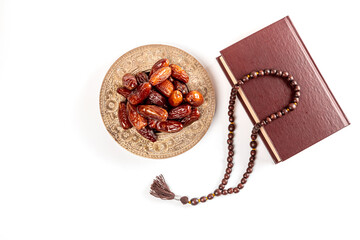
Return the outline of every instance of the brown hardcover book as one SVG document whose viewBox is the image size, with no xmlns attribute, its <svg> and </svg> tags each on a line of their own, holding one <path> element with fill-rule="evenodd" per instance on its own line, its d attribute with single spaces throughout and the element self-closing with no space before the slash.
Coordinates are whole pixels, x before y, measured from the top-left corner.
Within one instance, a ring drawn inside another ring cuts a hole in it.
<svg viewBox="0 0 360 240">
<path fill-rule="evenodd" d="M 261 128 L 261 137 L 276 163 L 283 161 L 350 124 L 330 90 L 306 48 L 289 17 L 286 17 L 245 38 L 221 51 L 221 55 L 217 59 L 225 74 L 232 85 L 239 79 L 250 72 L 263 69 L 276 69 L 290 72 L 301 87 L 301 93 L 300 102 L 295 111 Z M 246 82 L 239 90 L 238 96 L 253 123 L 257 123 L 271 113 L 287 105 L 292 98 L 291 91 L 286 82 L 279 78 L 265 76 Z"/>
</svg>

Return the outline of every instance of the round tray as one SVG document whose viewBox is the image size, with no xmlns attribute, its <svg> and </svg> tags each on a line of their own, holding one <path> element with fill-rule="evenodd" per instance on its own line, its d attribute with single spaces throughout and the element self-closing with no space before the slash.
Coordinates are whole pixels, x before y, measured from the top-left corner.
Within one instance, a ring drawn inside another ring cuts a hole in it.
<svg viewBox="0 0 360 240">
<path fill-rule="evenodd" d="M 100 93 L 100 109 L 102 118 L 106 128 L 113 138 L 124 148 L 133 153 L 144 157 L 157 159 L 173 157 L 182 153 L 188 150 L 198 143 L 205 134 L 211 124 L 215 111 L 215 92 L 211 81 L 204 67 L 191 55 L 175 47 L 164 45 L 146 45 L 131 50 L 120 57 L 109 69 L 103 81 Z M 198 90 L 203 94 L 205 102 L 198 108 L 201 114 L 200 119 L 177 133 L 157 133 L 159 139 L 154 143 L 144 138 L 133 128 L 126 130 L 121 128 L 118 118 L 118 109 L 119 103 L 126 100 L 124 97 L 117 93 L 117 88 L 122 85 L 122 76 L 126 73 L 136 73 L 140 71 L 149 71 L 155 62 L 162 58 L 168 58 L 170 62 L 181 66 L 188 73 L 190 81 L 187 84 L 189 90 Z"/>
</svg>

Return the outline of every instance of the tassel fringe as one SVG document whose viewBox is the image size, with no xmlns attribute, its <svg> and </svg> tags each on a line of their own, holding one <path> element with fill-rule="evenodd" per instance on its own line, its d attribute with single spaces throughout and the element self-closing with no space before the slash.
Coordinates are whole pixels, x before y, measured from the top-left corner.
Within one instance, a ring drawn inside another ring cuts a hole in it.
<svg viewBox="0 0 360 240">
<path fill-rule="evenodd" d="M 154 196 L 155 197 L 165 200 L 171 200 L 175 198 L 175 194 L 174 193 L 170 191 L 170 189 L 165 181 L 165 180 L 162 174 L 161 174 L 154 179 L 152 184 L 151 187 L 150 194 Z"/>
</svg>

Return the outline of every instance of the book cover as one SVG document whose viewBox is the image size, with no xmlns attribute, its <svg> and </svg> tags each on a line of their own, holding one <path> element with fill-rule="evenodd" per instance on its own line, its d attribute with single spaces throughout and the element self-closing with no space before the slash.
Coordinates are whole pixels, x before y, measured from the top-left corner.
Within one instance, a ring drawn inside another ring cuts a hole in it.
<svg viewBox="0 0 360 240">
<path fill-rule="evenodd" d="M 217 59 L 232 86 L 236 81 L 252 71 L 264 69 L 275 69 L 290 72 L 301 87 L 300 103 L 295 111 L 268 125 L 262 127 L 260 135 L 262 139 L 273 158 L 275 163 L 283 161 L 334 133 L 350 124 L 315 64 L 289 17 L 288 16 L 220 51 L 221 55 Z M 287 105 L 292 98 L 291 91 L 286 82 L 279 78 L 264 76 L 247 82 L 239 88 L 238 96 L 247 113 L 254 124 L 258 122 L 271 113 Z"/>
</svg>

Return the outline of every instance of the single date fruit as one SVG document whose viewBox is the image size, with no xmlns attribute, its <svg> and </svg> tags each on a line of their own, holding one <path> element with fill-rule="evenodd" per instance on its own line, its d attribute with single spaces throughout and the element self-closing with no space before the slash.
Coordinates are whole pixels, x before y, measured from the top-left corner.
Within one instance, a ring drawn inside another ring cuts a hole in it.
<svg viewBox="0 0 360 240">
<path fill-rule="evenodd" d="M 189 91 L 186 85 L 186 84 L 183 83 L 177 80 L 174 80 L 173 84 L 175 89 L 180 91 L 183 95 L 186 95 Z"/>
<path fill-rule="evenodd" d="M 181 81 L 185 83 L 187 83 L 189 81 L 189 77 L 187 73 L 186 73 L 184 69 L 179 66 L 175 64 L 171 64 L 170 66 L 171 70 L 171 75 L 172 77 Z"/>
<path fill-rule="evenodd" d="M 193 90 L 188 93 L 185 98 L 185 101 L 192 105 L 192 106 L 197 107 L 203 104 L 204 100 L 203 96 L 202 95 L 199 91 Z"/>
<path fill-rule="evenodd" d="M 155 86 L 163 82 L 170 77 L 171 73 L 171 68 L 169 67 L 163 67 L 159 69 L 152 74 L 149 81 L 151 85 Z"/>
<path fill-rule="evenodd" d="M 191 124 L 196 121 L 200 118 L 200 112 L 197 108 L 193 108 L 195 109 L 192 109 L 191 114 L 187 116 L 180 121 L 183 125 L 185 127 Z"/>
<path fill-rule="evenodd" d="M 137 130 L 138 133 L 145 138 L 153 142 L 155 142 L 157 140 L 157 136 L 152 129 L 147 126 L 139 130 Z"/>
<path fill-rule="evenodd" d="M 139 85 L 145 82 L 148 82 L 149 80 L 149 79 L 148 75 L 144 72 L 140 72 L 136 74 L 135 77 L 137 81 L 137 82 Z"/>
<path fill-rule="evenodd" d="M 176 91 L 173 91 L 168 99 L 169 104 L 174 107 L 175 107 L 179 106 L 182 102 L 183 101 L 183 97 L 182 93 L 178 90 L 174 90 Z"/>
<path fill-rule="evenodd" d="M 123 82 L 123 86 L 130 90 L 131 90 L 135 89 L 138 85 L 137 81 L 134 75 L 129 73 L 127 73 L 123 76 L 122 80 Z"/>
<path fill-rule="evenodd" d="M 143 117 L 137 112 L 136 106 L 133 106 L 129 101 L 127 104 L 127 108 L 128 118 L 131 124 L 138 130 L 142 129 L 143 128 L 147 125 L 147 120 Z"/>
<path fill-rule="evenodd" d="M 174 108 L 168 112 L 168 119 L 181 119 L 185 117 L 190 115 L 192 110 L 191 106 L 188 104 L 184 104 L 179 106 L 175 108 Z"/>
<path fill-rule="evenodd" d="M 127 99 L 132 105 L 136 105 L 144 101 L 149 95 L 151 90 L 151 86 L 150 83 L 146 82 L 140 85 L 134 90 L 131 92 Z"/>
<path fill-rule="evenodd" d="M 169 60 L 166 58 L 162 59 L 161 59 L 156 62 L 153 66 L 150 72 L 150 76 L 159 69 L 163 67 L 168 67 L 169 65 Z"/>
<path fill-rule="evenodd" d="M 174 85 L 168 80 L 166 80 L 160 84 L 155 86 L 158 91 L 162 94 L 167 97 L 170 97 L 171 94 L 174 90 Z"/>
<path fill-rule="evenodd" d="M 166 120 L 168 116 L 168 112 L 164 109 L 160 107 L 153 105 L 139 105 L 137 108 L 137 110 L 141 116 L 145 117 L 146 118 L 152 119 L 160 121 L 164 121 Z"/>
<path fill-rule="evenodd" d="M 128 116 L 125 102 L 121 102 L 119 105 L 118 113 L 118 117 L 120 122 L 121 127 L 126 130 L 127 129 L 131 128 L 132 126 L 128 118 Z"/>
<path fill-rule="evenodd" d="M 183 124 L 177 121 L 173 120 L 166 120 L 168 121 L 158 122 L 156 124 L 155 129 L 162 132 L 173 133 L 178 132 L 183 129 Z"/>
<path fill-rule="evenodd" d="M 131 90 L 126 89 L 128 88 L 123 87 L 119 87 L 117 90 L 118 93 L 122 95 L 122 96 L 126 98 L 130 95 L 131 91 Z"/>
<path fill-rule="evenodd" d="M 159 93 L 152 89 L 149 95 L 147 101 L 148 99 L 149 104 L 151 104 L 159 106 L 165 108 L 167 108 L 167 102 L 166 98 Z"/>
<path fill-rule="evenodd" d="M 159 121 L 152 119 L 148 119 L 148 127 L 152 128 L 150 129 L 155 129 L 156 131 L 156 125 Z"/>
</svg>

